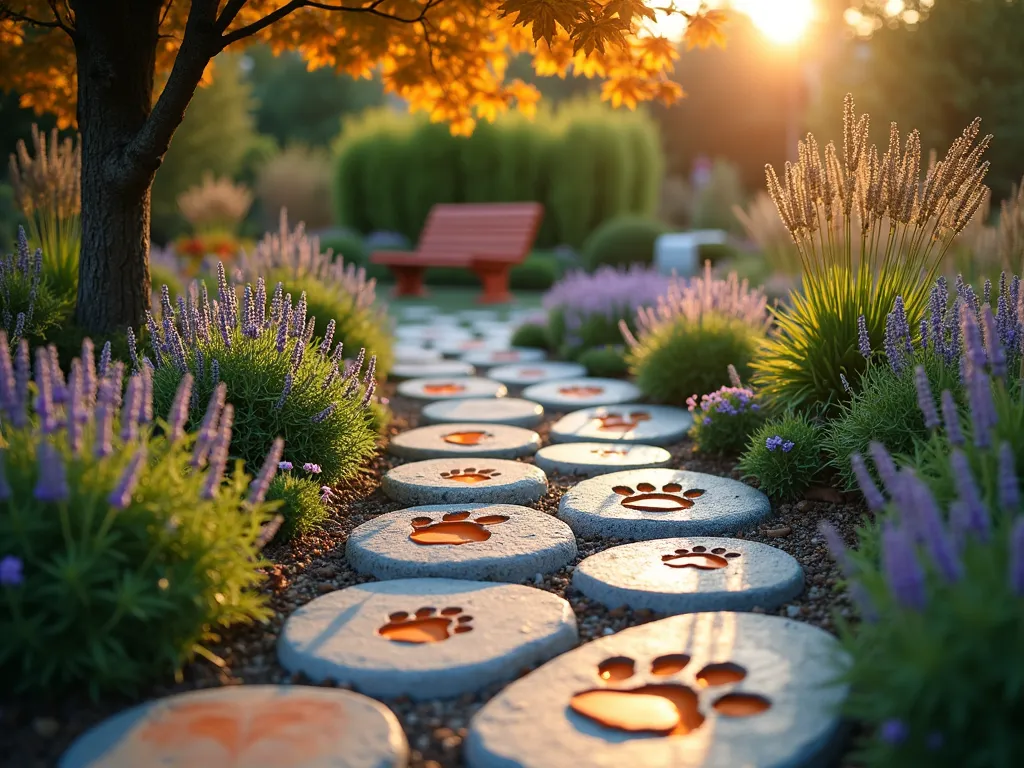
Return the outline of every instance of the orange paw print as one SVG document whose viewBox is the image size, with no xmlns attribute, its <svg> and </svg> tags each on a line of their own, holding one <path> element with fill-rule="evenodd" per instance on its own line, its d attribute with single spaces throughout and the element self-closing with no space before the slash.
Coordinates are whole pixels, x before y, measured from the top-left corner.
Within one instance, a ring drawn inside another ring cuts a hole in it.
<svg viewBox="0 0 1024 768">
<path fill-rule="evenodd" d="M 621 502 L 622 506 L 631 510 L 651 512 L 673 512 L 694 507 L 694 499 L 698 498 L 706 492 L 702 489 L 691 489 L 683 492 L 680 483 L 668 483 L 662 486 L 661 492 L 657 492 L 656 487 L 648 483 L 638 483 L 635 490 L 628 486 L 617 486 L 612 489 L 615 493 L 624 497 Z"/>
<path fill-rule="evenodd" d="M 417 544 L 426 545 L 456 545 L 486 541 L 491 537 L 491 532 L 486 526 L 494 526 L 508 521 L 509 517 L 500 515 L 486 515 L 470 520 L 470 512 L 455 512 L 444 514 L 440 522 L 435 522 L 429 517 L 414 517 L 411 522 L 413 530 L 409 538 Z"/>
<path fill-rule="evenodd" d="M 466 468 L 466 469 L 441 472 L 439 476 L 443 479 L 464 484 L 475 484 L 484 482 L 500 476 L 500 473 L 492 469 L 484 469 Z"/>
<path fill-rule="evenodd" d="M 460 607 L 447 607 L 438 612 L 433 607 L 425 607 L 418 610 L 412 616 L 405 612 L 390 613 L 388 622 L 377 630 L 380 635 L 394 642 L 417 644 L 440 642 L 448 639 L 454 634 L 462 634 L 472 631 L 472 616 L 465 615 Z"/>
</svg>

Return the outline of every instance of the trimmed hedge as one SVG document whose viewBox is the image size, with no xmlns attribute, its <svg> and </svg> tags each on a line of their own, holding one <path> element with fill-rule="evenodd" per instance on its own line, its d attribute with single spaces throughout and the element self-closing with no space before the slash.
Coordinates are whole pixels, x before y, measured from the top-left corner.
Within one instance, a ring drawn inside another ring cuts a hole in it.
<svg viewBox="0 0 1024 768">
<path fill-rule="evenodd" d="M 657 220 L 649 217 L 628 215 L 612 219 L 602 224 L 590 234 L 583 246 L 582 256 L 587 269 L 592 271 L 603 265 L 618 267 L 627 267 L 633 264 L 652 265 L 654 258 L 655 242 L 659 236 L 670 231 L 668 227 Z"/>
</svg>

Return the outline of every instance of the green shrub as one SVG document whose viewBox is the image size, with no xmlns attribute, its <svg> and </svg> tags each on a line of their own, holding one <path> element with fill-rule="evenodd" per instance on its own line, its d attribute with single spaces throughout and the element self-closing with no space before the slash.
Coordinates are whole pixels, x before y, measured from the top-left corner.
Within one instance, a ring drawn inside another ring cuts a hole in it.
<svg viewBox="0 0 1024 768">
<path fill-rule="evenodd" d="M 561 275 L 561 271 L 557 260 L 553 255 L 537 252 L 533 252 L 523 262 L 513 267 L 510 272 L 510 286 L 512 290 L 535 291 L 545 291 L 551 288 Z"/>
<path fill-rule="evenodd" d="M 956 476 L 958 492 L 949 502 L 936 499 L 922 477 L 909 470 L 896 471 L 892 457 L 878 445 L 875 450 L 878 474 L 885 479 L 882 494 L 861 463 L 858 471 L 865 495 L 880 524 L 861 531 L 859 551 L 846 551 L 838 533 L 828 525 L 822 532 L 842 569 L 863 620 L 857 624 L 840 619 L 840 635 L 851 662 L 844 677 L 851 686 L 845 712 L 865 727 L 853 761 L 868 768 L 900 768 L 904 766 L 1015 766 L 1024 752 L 1024 734 L 1019 727 L 1024 708 L 1020 693 L 1021 665 L 1018 645 L 1006 639 L 1024 637 L 1024 518 L 1021 514 L 1019 479 L 1013 467 L 1021 461 L 1008 444 L 993 442 L 985 450 L 984 468 L 968 462 L 959 447 L 945 457 L 946 474 Z M 971 683 L 951 697 L 948 676 L 951 669 L 967 675 Z M 1000 486 L 997 494 L 987 498 L 980 488 L 994 481 Z"/>
<path fill-rule="evenodd" d="M 748 445 L 753 432 L 761 426 L 767 417 L 753 390 L 743 387 L 737 372 L 731 365 L 729 369 L 732 385 L 701 396 L 699 402 L 696 395 L 687 400 L 687 406 L 695 421 L 690 433 L 699 451 L 706 454 L 737 455 Z"/>
<path fill-rule="evenodd" d="M 202 431 L 196 438 L 183 433 L 184 411 L 190 396 L 190 379 L 182 380 L 166 422 L 159 421 L 161 436 L 153 436 L 148 367 L 130 378 L 121 406 L 122 363 L 110 364 L 106 351 L 97 368 L 89 342 L 65 382 L 52 353 L 38 347 L 34 398 L 15 383 L 29 377 L 28 346 L 23 339 L 13 367 L 4 337 L 0 346 L 0 382 L 5 407 L 0 492 L 0 674 L 17 693 L 50 694 L 85 689 L 93 696 L 110 692 L 132 693 L 177 671 L 196 654 L 215 659 L 206 647 L 223 627 L 270 617 L 264 598 L 252 589 L 261 581 L 259 548 L 274 528 L 262 528 L 273 508 L 262 499 L 280 457 L 281 441 L 274 441 L 259 476 L 251 485 L 240 466 L 226 474 L 232 421 L 231 406 L 224 406 L 223 385 L 211 399 Z M 29 415 L 28 401 L 35 402 L 35 415 Z"/>
<path fill-rule="evenodd" d="M 582 251 L 584 262 L 589 270 L 593 270 L 602 265 L 621 266 L 628 266 L 634 263 L 648 265 L 653 263 L 655 242 L 659 236 L 670 231 L 665 225 L 655 219 L 640 216 L 628 215 L 609 220 L 594 229 L 583 244 Z"/>
<path fill-rule="evenodd" d="M 356 234 L 348 234 L 341 233 L 319 238 L 322 251 L 331 251 L 334 259 L 341 259 L 346 263 L 364 267 L 368 264 L 370 252 L 365 246 L 363 238 Z"/>
<path fill-rule="evenodd" d="M 787 177 L 785 188 L 770 170 L 769 191 L 800 252 L 803 266 L 802 286 L 776 314 L 777 330 L 755 362 L 754 383 L 766 398 L 791 407 L 832 412 L 846 396 L 842 376 L 856 390 L 867 363 L 859 351 L 858 317 L 865 317 L 865 331 L 873 348 L 883 340 L 886 315 L 898 296 L 902 298 L 910 328 L 916 330 L 927 309 L 929 286 L 950 243 L 972 217 L 981 199 L 982 181 L 987 166 L 979 162 L 988 138 L 973 146 L 979 127 L 977 122 L 967 128 L 929 177 L 927 199 L 918 199 L 918 179 L 910 174 L 885 195 L 874 195 L 872 185 L 862 181 L 872 157 L 882 157 L 881 167 L 893 162 L 911 171 L 921 165 L 919 136 L 915 132 L 908 138 L 905 153 L 900 153 L 896 130 L 889 154 L 867 147 L 867 115 L 855 120 L 853 100 L 848 95 L 844 112 L 844 135 L 850 137 L 841 162 L 832 143 L 827 146 L 824 164 L 813 141 L 801 144 L 801 159 Z M 817 188 L 825 164 L 836 172 Z M 830 228 L 819 232 L 820 221 Z"/>
<path fill-rule="evenodd" d="M 789 413 L 778 418 L 771 419 L 754 432 L 738 465 L 745 478 L 755 478 L 759 481 L 760 489 L 770 497 L 782 500 L 790 500 L 801 497 L 814 483 L 820 475 L 823 466 L 822 455 L 822 431 L 820 426 L 801 413 Z"/>
<path fill-rule="evenodd" d="M 697 189 L 693 195 L 691 213 L 691 225 L 693 229 L 724 230 L 737 233 L 741 226 L 733 212 L 734 206 L 740 206 L 746 201 L 739 170 L 736 165 L 726 160 L 716 159 L 712 165 L 710 177 L 707 184 Z"/>
<path fill-rule="evenodd" d="M 717 266 L 723 263 L 728 262 L 736 258 L 738 254 L 737 249 L 728 243 L 705 243 L 698 246 L 698 256 L 701 262 L 710 262 L 713 266 Z"/>
<path fill-rule="evenodd" d="M 24 337 L 36 342 L 44 340 L 66 322 L 73 309 L 73 300 L 70 296 L 53 291 L 43 272 L 43 258 L 41 250 L 37 249 L 34 256 L 30 251 L 24 228 L 18 227 L 17 256 L 10 254 L 0 261 L 0 321 L 12 345 Z"/>
<path fill-rule="evenodd" d="M 511 338 L 511 346 L 543 349 L 547 350 L 550 349 L 550 340 L 547 327 L 542 324 L 525 324 L 516 329 Z"/>
<path fill-rule="evenodd" d="M 242 306 L 238 307 L 238 286 L 228 287 L 221 264 L 217 297 L 220 319 L 215 316 L 203 282 L 200 298 L 185 298 L 186 311 L 174 310 L 165 292 L 160 325 L 152 316 L 147 317 L 155 363 L 154 398 L 159 408 L 167 408 L 182 376 L 188 371 L 195 379 L 196 396 L 190 410 L 190 424 L 199 423 L 198 407 L 220 381 L 227 385 L 228 398 L 235 408 L 236 429 L 231 446 L 232 453 L 251 465 L 258 461 L 277 437 L 284 437 L 289 454 L 320 465 L 324 483 L 330 485 L 352 476 L 375 448 L 375 436 L 366 407 L 374 391 L 375 359 L 371 357 L 360 384 L 359 375 L 366 357 L 365 349 L 342 373 L 342 344 L 332 347 L 331 327 L 319 343 L 313 337 L 313 322 L 306 314 L 306 298 L 303 294 L 293 306 L 292 296 L 283 296 L 283 286 L 278 282 L 268 313 L 263 279 L 245 286 Z"/>
<path fill-rule="evenodd" d="M 614 378 L 625 377 L 629 371 L 629 366 L 626 360 L 626 348 L 622 345 L 606 345 L 608 346 L 586 349 L 577 356 L 576 361 L 587 369 L 587 375 L 602 378 Z"/>
<path fill-rule="evenodd" d="M 283 464 L 281 470 L 270 484 L 267 494 L 268 502 L 281 501 L 280 514 L 285 518 L 279 536 L 285 541 L 297 536 L 302 536 L 322 528 L 324 522 L 328 517 L 328 511 L 321 497 L 321 486 L 316 480 L 287 470 L 289 465 Z"/>
</svg>

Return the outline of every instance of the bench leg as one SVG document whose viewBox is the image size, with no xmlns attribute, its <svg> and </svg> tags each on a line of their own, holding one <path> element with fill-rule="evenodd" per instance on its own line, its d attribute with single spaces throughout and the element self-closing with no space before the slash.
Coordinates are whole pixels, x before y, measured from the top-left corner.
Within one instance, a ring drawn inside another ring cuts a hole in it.
<svg viewBox="0 0 1024 768">
<path fill-rule="evenodd" d="M 426 267 L 409 265 L 393 265 L 389 267 L 397 279 L 393 293 L 393 297 L 421 297 L 427 294 L 423 284 L 423 277 Z"/>
<path fill-rule="evenodd" d="M 487 263 L 475 262 L 472 266 L 472 270 L 480 279 L 483 289 L 482 293 L 478 298 L 478 303 L 487 304 L 509 303 L 513 301 L 513 297 L 509 290 L 509 279 L 511 266 L 506 263 Z"/>
</svg>

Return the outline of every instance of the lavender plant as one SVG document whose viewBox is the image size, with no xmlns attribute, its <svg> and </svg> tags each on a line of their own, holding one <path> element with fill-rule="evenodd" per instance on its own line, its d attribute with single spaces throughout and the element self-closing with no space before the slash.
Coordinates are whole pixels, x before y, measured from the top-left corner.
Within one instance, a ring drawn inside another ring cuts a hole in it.
<svg viewBox="0 0 1024 768">
<path fill-rule="evenodd" d="M 328 516 L 328 510 L 325 502 L 330 499 L 330 487 L 322 485 L 313 477 L 299 473 L 288 471 L 283 466 L 270 485 L 267 495 L 268 500 L 281 502 L 280 512 L 284 519 L 279 536 L 283 541 L 310 533 L 322 527 Z"/>
<path fill-rule="evenodd" d="M 159 408 L 169 407 L 182 377 L 190 374 L 195 381 L 188 422 L 197 425 L 201 420 L 201 405 L 221 382 L 227 385 L 227 398 L 235 408 L 236 425 L 230 451 L 251 466 L 259 462 L 276 438 L 284 437 L 289 455 L 318 463 L 322 468 L 322 480 L 330 485 L 351 476 L 376 447 L 373 419 L 368 407 L 375 390 L 375 358 L 362 349 L 354 360 L 343 361 L 344 343 L 333 341 L 334 323 L 329 321 L 323 338 L 314 339 L 315 318 L 307 316 L 306 295 L 302 294 L 296 303 L 278 282 L 268 306 L 265 282 L 259 277 L 255 285 L 228 285 L 223 264 L 219 265 L 217 298 L 210 299 L 205 284 L 194 284 L 187 297 L 179 297 L 173 307 L 167 289 L 161 296 L 161 321 L 146 315 L 154 359 L 154 398 Z M 130 355 L 137 369 L 149 364 L 134 351 Z"/>
<path fill-rule="evenodd" d="M 898 127 L 892 123 L 887 152 L 868 145 L 869 116 L 856 117 L 852 96 L 845 97 L 842 159 L 832 142 L 826 146 L 823 159 L 812 135 L 799 145 L 799 162 L 786 165 L 782 181 L 771 167 L 766 168 L 769 192 L 800 253 L 803 285 L 776 314 L 777 330 L 755 362 L 755 384 L 767 398 L 786 407 L 832 411 L 847 395 L 841 381 L 843 377 L 856 389 L 867 364 L 858 349 L 858 319 L 863 316 L 871 345 L 882 342 L 886 317 L 897 296 L 902 298 L 910 327 L 916 329 L 927 308 L 928 290 L 946 250 L 971 219 L 984 197 L 988 163 L 980 161 L 992 137 L 978 139 L 981 120 L 975 120 L 952 144 L 944 159 L 930 165 L 922 183 L 920 136 L 913 130 L 901 149 Z"/>
<path fill-rule="evenodd" d="M 565 357 L 574 359 L 587 349 L 609 345 L 621 344 L 620 322 L 625 322 L 632 328 L 638 310 L 655 302 L 666 293 L 668 286 L 667 278 L 656 270 L 640 265 L 634 265 L 628 268 L 600 267 L 593 272 L 575 271 L 569 272 L 544 295 L 544 307 L 549 313 L 549 333 L 551 345 Z"/>
<path fill-rule="evenodd" d="M 853 465 L 869 506 L 881 522 L 861 532 L 861 552 L 847 552 L 837 532 L 826 524 L 823 533 L 846 578 L 862 620 L 858 625 L 839 619 L 841 636 L 852 662 L 845 677 L 851 685 L 847 712 L 868 727 L 856 757 L 867 768 L 894 768 L 913 765 L 1012 768 L 1024 752 L 1024 736 L 1019 725 L 1024 714 L 1023 675 L 1017 640 L 1024 635 L 1024 524 L 1015 455 L 1009 443 L 991 443 L 985 453 L 996 461 L 992 479 L 978 473 L 960 446 L 944 459 L 951 474 L 956 476 L 957 493 L 947 504 L 934 496 L 925 478 L 912 469 L 898 470 L 887 449 L 876 443 L 870 448 L 883 487 L 879 489 L 858 454 Z M 982 489 L 992 481 L 999 488 L 995 497 L 986 499 Z M 951 687 L 951 676 L 964 681 Z"/>
<path fill-rule="evenodd" d="M 42 250 L 37 248 L 32 254 L 24 228 L 19 226 L 16 247 L 17 255 L 9 254 L 0 261 L 0 319 L 11 345 L 16 345 L 21 338 L 29 338 L 36 341 L 45 339 L 47 334 L 66 320 L 72 308 L 72 300 L 54 293 L 44 279 Z"/>
<path fill-rule="evenodd" d="M 70 689 L 87 689 L 93 696 L 110 691 L 130 692 L 176 670 L 195 653 L 215 659 L 207 647 L 220 628 L 269 616 L 262 597 L 252 590 L 261 579 L 259 551 L 281 523 L 264 499 L 282 450 L 282 441 L 274 441 L 258 476 L 251 481 L 239 468 L 229 473 L 228 449 L 235 417 L 222 383 L 212 393 L 198 433 L 192 436 L 184 430 L 193 379 L 183 376 L 157 436 L 154 431 L 152 371 L 146 366 L 129 378 L 123 392 L 124 364 L 111 362 L 108 347 L 97 362 L 88 339 L 66 378 L 56 362 L 56 348 L 36 348 L 33 375 L 27 342 L 22 338 L 12 362 L 5 334 L 0 330 L 0 407 L 4 443 L 0 453 L 0 636 L 0 675 L 16 692 L 57 693 Z"/>
<path fill-rule="evenodd" d="M 824 463 L 822 459 L 822 427 L 803 413 L 790 412 L 778 417 L 767 420 L 762 426 L 754 431 L 737 466 L 744 473 L 744 477 L 757 479 L 761 490 L 770 497 L 785 500 L 790 500 L 801 497 L 821 475 Z"/>
<path fill-rule="evenodd" d="M 726 370 L 732 364 L 742 377 L 748 375 L 751 362 L 770 325 L 766 296 L 760 289 L 753 290 L 733 272 L 724 280 L 712 277 L 709 261 L 702 277 L 690 279 L 674 278 L 666 282 L 668 291 L 650 306 L 641 307 L 637 313 L 634 333 L 626 322 L 620 323 L 620 330 L 630 348 L 628 361 L 641 391 L 652 401 L 683 405 L 693 393 L 707 394 L 727 383 Z"/>
<path fill-rule="evenodd" d="M 743 386 L 742 381 L 734 366 L 730 365 L 728 369 L 731 386 L 724 386 L 714 392 L 700 396 L 694 395 L 687 399 L 687 406 L 695 421 L 690 433 L 699 451 L 710 454 L 735 455 L 741 452 L 748 444 L 751 434 L 765 421 L 766 415 L 753 390 Z"/>
<path fill-rule="evenodd" d="M 236 275 L 239 279 L 254 282 L 261 276 L 271 285 L 281 281 L 285 292 L 297 296 L 305 292 L 309 315 L 317 318 L 314 333 L 320 339 L 326 334 L 328 324 L 333 322 L 335 340 L 342 342 L 350 349 L 364 348 L 376 358 L 377 374 L 386 376 L 392 361 L 392 341 L 386 316 L 376 304 L 375 280 L 367 277 L 365 269 L 353 261 L 346 262 L 341 256 L 329 250 L 321 251 L 319 239 L 306 234 L 304 225 L 300 223 L 293 229 L 289 228 L 286 211 L 282 208 L 278 233 L 267 233 L 251 253 L 242 253 Z"/>
</svg>

